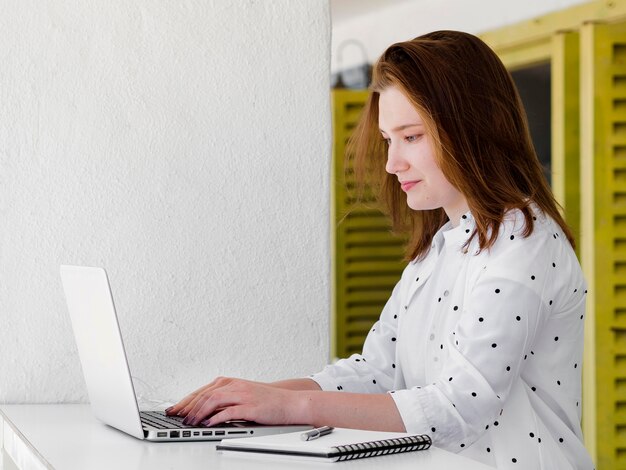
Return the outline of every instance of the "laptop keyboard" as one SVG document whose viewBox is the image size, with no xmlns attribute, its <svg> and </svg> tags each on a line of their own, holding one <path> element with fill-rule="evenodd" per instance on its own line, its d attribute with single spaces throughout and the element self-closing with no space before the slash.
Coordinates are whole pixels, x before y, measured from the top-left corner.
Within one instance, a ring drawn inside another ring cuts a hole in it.
<svg viewBox="0 0 626 470">
<path fill-rule="evenodd" d="M 201 425 L 194 426 L 184 425 L 182 422 L 185 417 L 172 416 L 168 416 L 162 411 L 141 411 L 140 413 L 141 421 L 145 424 L 152 426 L 158 429 L 176 429 L 199 428 L 205 427 Z M 236 422 L 226 422 L 219 425 L 220 428 L 227 427 L 225 428 L 238 427 Z"/>
<path fill-rule="evenodd" d="M 172 416 L 167 416 L 163 411 L 141 411 L 140 415 L 142 422 L 158 429 L 180 429 L 198 427 L 202 426 L 188 426 L 183 424 L 184 417 Z"/>
</svg>

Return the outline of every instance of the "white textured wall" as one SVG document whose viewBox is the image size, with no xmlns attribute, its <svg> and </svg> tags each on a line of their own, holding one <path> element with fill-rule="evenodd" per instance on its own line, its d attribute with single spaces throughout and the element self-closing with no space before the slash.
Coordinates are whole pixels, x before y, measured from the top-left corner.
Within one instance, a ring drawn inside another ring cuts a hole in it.
<svg viewBox="0 0 626 470">
<path fill-rule="evenodd" d="M 108 270 L 133 373 L 148 385 L 138 390 L 142 395 L 175 399 L 221 373 L 260 379 L 275 379 L 314 372 L 327 361 L 329 336 L 329 182 L 330 122 L 328 94 L 330 24 L 327 0 L 178 0 L 174 2 L 145 0 L 0 0 L 0 402 L 85 401 L 86 393 L 57 270 L 60 263 L 100 265 Z"/>
<path fill-rule="evenodd" d="M 461 30 L 475 34 L 539 16 L 558 10 L 564 9 L 591 0 L 457 0 L 411 0 L 388 2 L 384 0 L 379 0 L 376 7 L 374 0 L 365 1 L 363 14 L 358 14 L 360 0 L 347 0 L 353 3 L 355 11 L 353 17 L 347 17 L 343 8 L 338 12 L 342 15 L 333 24 L 332 47 L 332 70 L 335 71 L 361 64 L 364 56 L 357 47 L 350 45 L 344 47 L 340 62 L 338 51 L 341 44 L 346 40 L 355 39 L 361 42 L 366 50 L 369 62 L 373 63 L 390 44 L 397 42 L 407 40 L 428 32 L 443 29 Z M 346 0 L 335 0 L 341 3 Z"/>
</svg>

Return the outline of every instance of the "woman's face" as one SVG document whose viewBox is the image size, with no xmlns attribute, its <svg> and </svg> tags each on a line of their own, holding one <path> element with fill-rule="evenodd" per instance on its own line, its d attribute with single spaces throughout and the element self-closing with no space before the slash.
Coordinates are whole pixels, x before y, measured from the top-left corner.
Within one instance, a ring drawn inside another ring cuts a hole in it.
<svg viewBox="0 0 626 470">
<path fill-rule="evenodd" d="M 443 208 L 453 225 L 457 225 L 461 216 L 468 210 L 467 202 L 463 195 L 447 180 L 436 162 L 431 137 L 427 134 L 423 119 L 404 94 L 397 87 L 388 87 L 379 94 L 379 127 L 383 138 L 388 143 L 388 155 L 386 171 L 398 178 L 398 183 L 407 196 L 407 205 L 413 210 L 429 210 Z"/>
</svg>

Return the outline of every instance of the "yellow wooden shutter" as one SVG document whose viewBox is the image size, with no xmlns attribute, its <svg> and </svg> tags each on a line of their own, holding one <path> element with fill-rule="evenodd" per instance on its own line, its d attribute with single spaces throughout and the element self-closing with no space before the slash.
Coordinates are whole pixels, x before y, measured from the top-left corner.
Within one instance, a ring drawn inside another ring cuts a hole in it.
<svg viewBox="0 0 626 470">
<path fill-rule="evenodd" d="M 579 74 L 580 65 L 579 58 L 579 50 L 580 36 L 578 32 L 570 31 L 559 31 L 553 35 L 551 42 L 551 82 L 552 158 L 552 188 L 556 198 L 564 209 L 564 216 L 574 235 L 577 244 L 580 239 L 580 123 L 579 100 L 580 93 Z M 578 255 L 580 250 L 578 245 L 576 250 Z"/>
<path fill-rule="evenodd" d="M 581 98 L 581 220 L 582 224 L 581 245 L 582 262 L 589 285 L 587 309 L 584 372 L 585 377 L 583 394 L 585 402 L 583 421 L 586 441 L 592 453 L 596 456 L 597 468 L 603 470 L 626 468 L 626 27 L 625 23 L 611 24 L 586 23 L 581 28 L 581 70 L 580 74 Z"/>
<path fill-rule="evenodd" d="M 333 357 L 344 357 L 361 351 L 364 340 L 369 330 L 378 317 L 403 269 L 403 241 L 391 235 L 388 219 L 377 209 L 372 197 L 366 197 L 364 201 L 357 203 L 354 192 L 355 182 L 351 168 L 346 172 L 345 145 L 356 124 L 367 97 L 367 91 L 333 90 L 333 125 L 334 129 L 333 172 L 334 203 L 332 212 L 333 262 L 333 335 Z"/>
</svg>

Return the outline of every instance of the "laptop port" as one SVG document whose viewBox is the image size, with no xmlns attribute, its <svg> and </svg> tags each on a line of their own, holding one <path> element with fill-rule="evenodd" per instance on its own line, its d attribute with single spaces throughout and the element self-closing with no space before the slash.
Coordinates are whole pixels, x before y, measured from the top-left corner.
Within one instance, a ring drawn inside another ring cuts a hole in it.
<svg viewBox="0 0 626 470">
<path fill-rule="evenodd" d="M 239 435 L 246 434 L 249 432 L 245 431 L 228 431 L 227 435 Z"/>
<path fill-rule="evenodd" d="M 183 431 L 183 437 L 191 437 L 191 431 Z"/>
<path fill-rule="evenodd" d="M 215 431 L 215 435 L 217 436 L 221 436 L 225 435 L 225 431 Z"/>
<path fill-rule="evenodd" d="M 170 431 L 170 438 L 179 438 L 180 436 L 180 432 L 178 431 Z"/>
<path fill-rule="evenodd" d="M 201 434 L 198 432 L 194 432 L 193 434 L 194 436 L 198 436 Z"/>
<path fill-rule="evenodd" d="M 167 432 L 157 432 L 157 437 L 160 438 L 166 438 L 167 436 Z"/>
<path fill-rule="evenodd" d="M 202 431 L 202 436 L 212 436 L 212 431 Z"/>
</svg>

